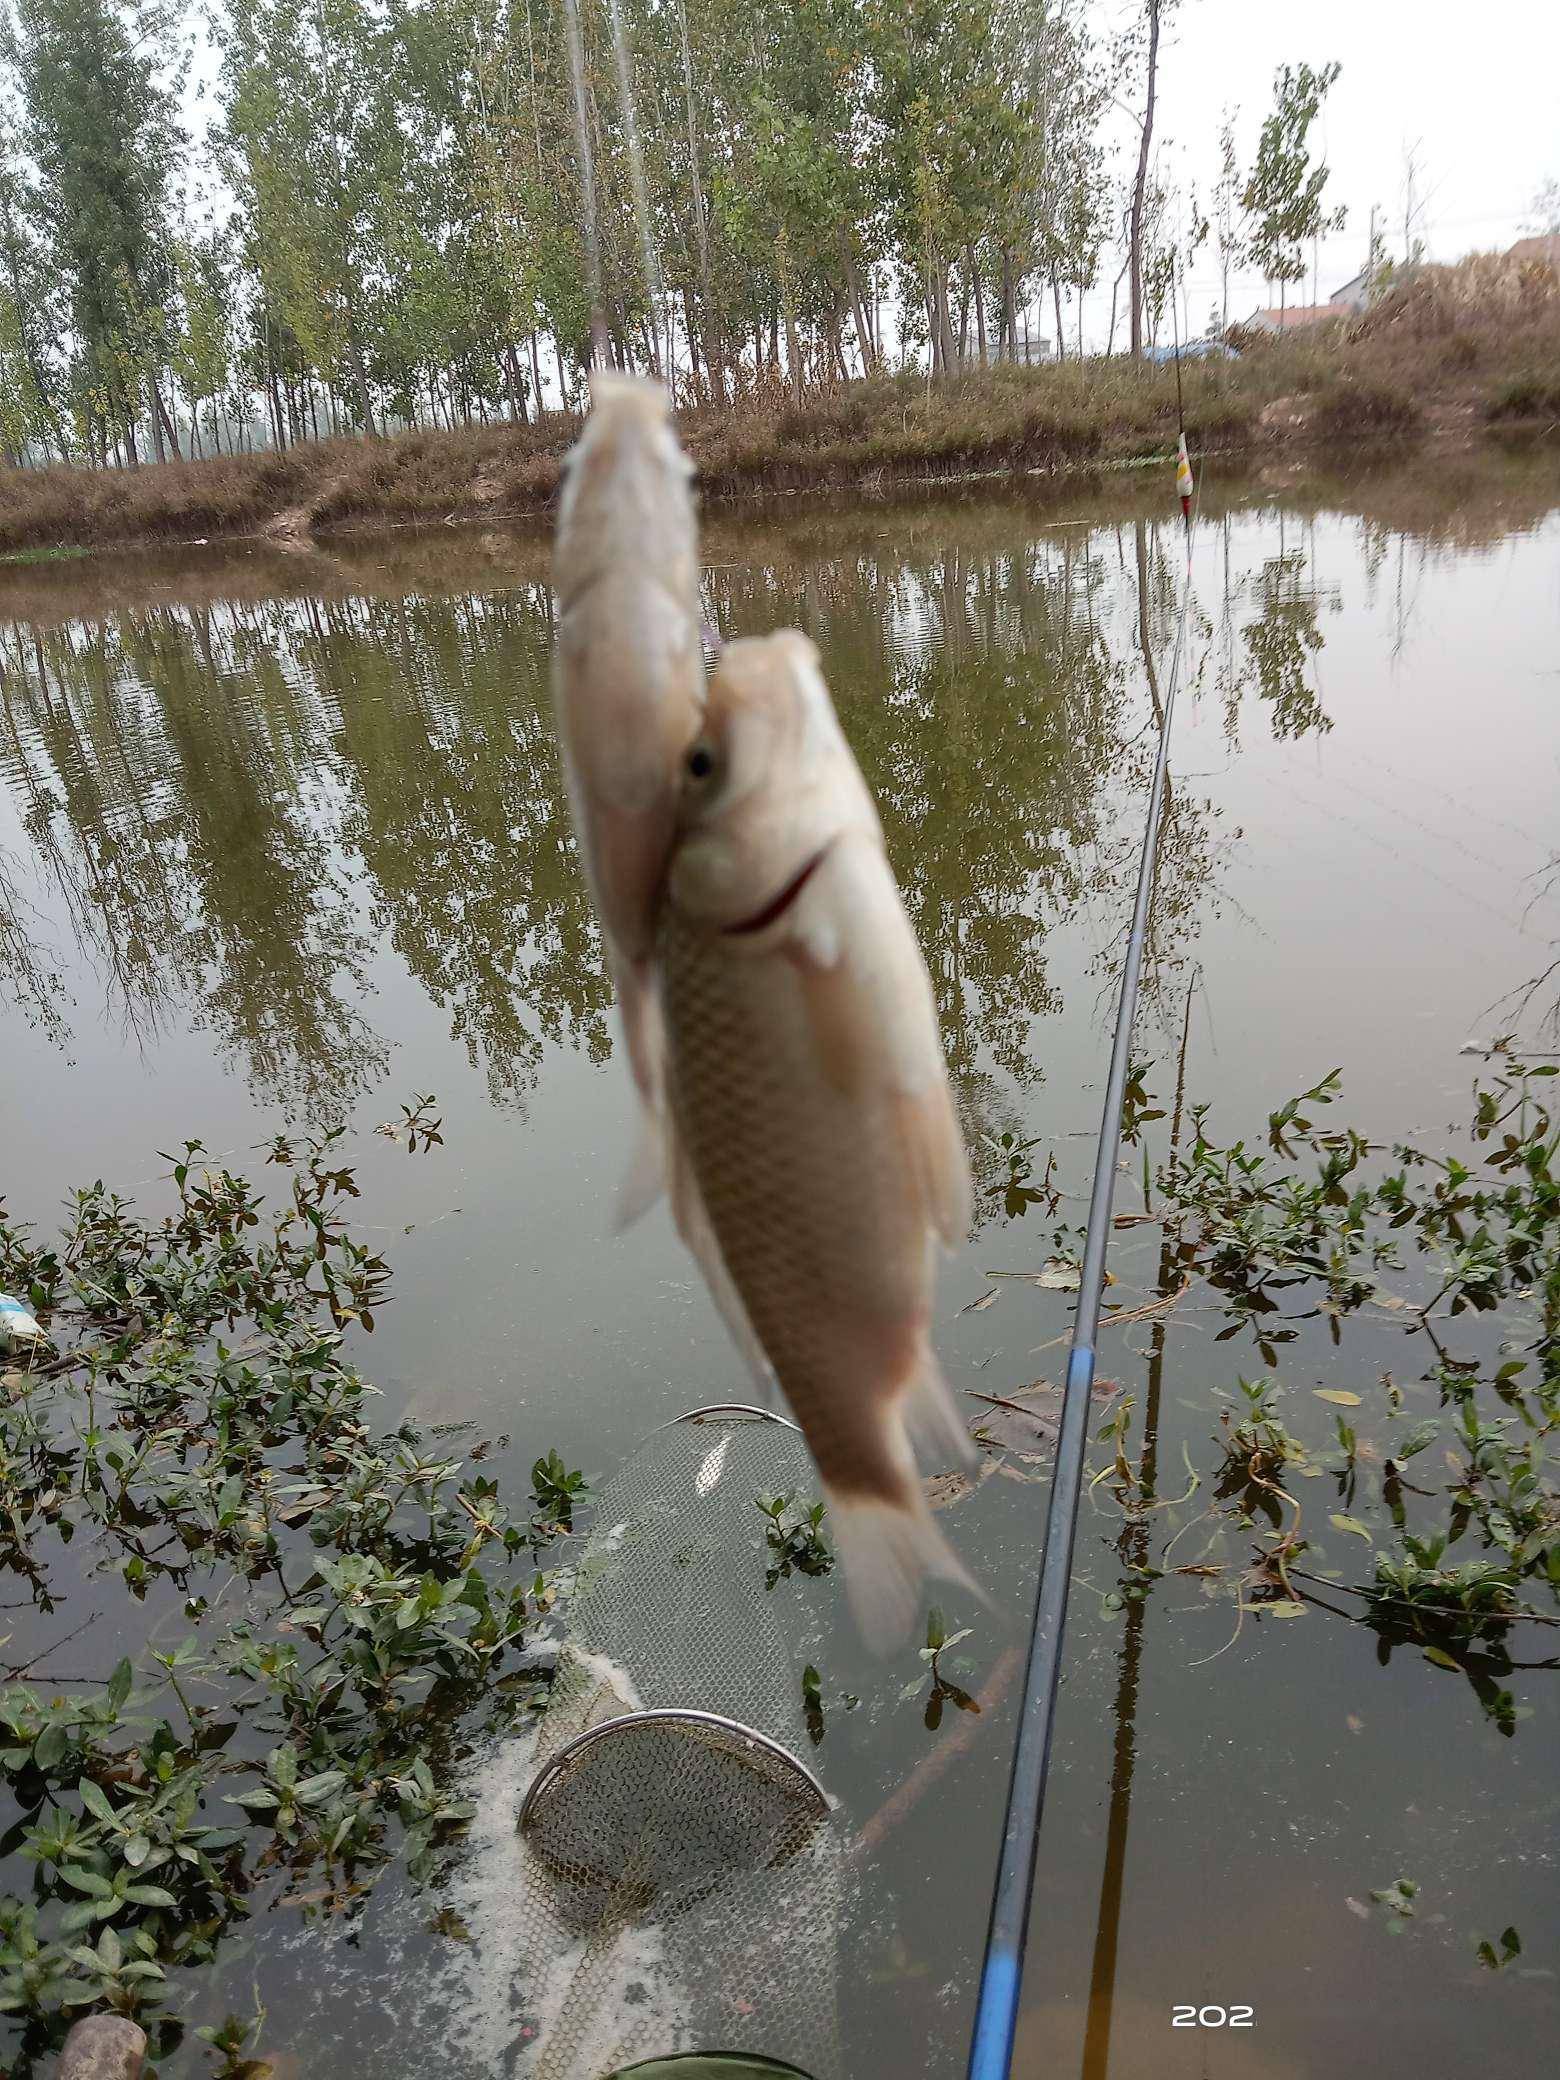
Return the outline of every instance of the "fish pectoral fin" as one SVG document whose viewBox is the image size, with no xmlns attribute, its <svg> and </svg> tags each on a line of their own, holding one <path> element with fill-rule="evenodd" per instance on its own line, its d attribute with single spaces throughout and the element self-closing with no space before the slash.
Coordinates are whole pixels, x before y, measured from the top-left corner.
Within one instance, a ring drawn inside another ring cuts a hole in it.
<svg viewBox="0 0 1560 2080">
<path fill-rule="evenodd" d="M 903 1422 L 918 1459 L 940 1472 L 951 1466 L 969 1467 L 977 1456 L 973 1442 L 928 1340 L 917 1373 L 905 1391 L 900 1406 Z"/>
<path fill-rule="evenodd" d="M 926 1213 L 929 1224 L 947 1250 L 954 1250 L 965 1240 L 973 1221 L 972 1191 L 967 1155 L 947 1085 L 939 1081 L 935 1086 L 916 1095 L 897 1094 L 892 1101 L 907 1170 Z"/>
<path fill-rule="evenodd" d="M 609 948 L 608 965 L 619 1008 L 631 1073 L 643 1104 L 654 1115 L 663 1110 L 666 1046 L 664 1017 L 653 970 L 649 960 L 634 961 Z"/>
<path fill-rule="evenodd" d="M 670 1130 L 646 1107 L 642 1107 L 629 1165 L 619 1188 L 612 1219 L 612 1233 L 621 1234 L 638 1222 L 660 1198 L 665 1187 L 668 1166 L 665 1151 L 666 1138 Z"/>
<path fill-rule="evenodd" d="M 915 1192 L 930 1227 L 949 1249 L 961 1244 L 972 1222 L 972 1189 L 963 1139 L 948 1087 L 940 1030 L 925 965 L 882 847 L 869 834 L 854 832 L 833 844 L 797 900 L 787 950 L 798 966 L 819 1069 L 831 1088 L 849 1097 L 888 1105 L 896 1129 L 907 1190 Z"/>
<path fill-rule="evenodd" d="M 609 952 L 609 966 L 618 1000 L 631 1071 L 641 1102 L 635 1141 L 614 1209 L 611 1231 L 618 1235 L 636 1223 L 661 1195 L 672 1166 L 670 1147 L 673 1130 L 664 1103 L 665 1055 L 664 1019 L 653 970 L 648 962 L 633 962 Z"/>
</svg>

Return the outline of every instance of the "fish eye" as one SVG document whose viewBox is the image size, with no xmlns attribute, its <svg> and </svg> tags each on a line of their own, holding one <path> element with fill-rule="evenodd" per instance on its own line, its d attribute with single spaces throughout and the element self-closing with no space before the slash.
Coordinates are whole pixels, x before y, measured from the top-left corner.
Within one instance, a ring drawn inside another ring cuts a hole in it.
<svg viewBox="0 0 1560 2080">
<path fill-rule="evenodd" d="M 707 777 L 714 770 L 715 762 L 713 752 L 706 744 L 701 743 L 695 745 L 686 757 L 686 769 L 693 778 L 700 779 Z"/>
</svg>

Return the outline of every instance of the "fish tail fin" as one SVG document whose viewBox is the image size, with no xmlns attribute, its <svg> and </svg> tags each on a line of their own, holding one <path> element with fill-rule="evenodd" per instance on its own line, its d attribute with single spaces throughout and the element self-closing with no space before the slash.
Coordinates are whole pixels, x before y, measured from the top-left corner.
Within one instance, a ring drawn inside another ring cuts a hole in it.
<svg viewBox="0 0 1560 2080">
<path fill-rule="evenodd" d="M 850 1609 L 866 1646 L 875 1654 L 884 1655 L 903 1642 L 919 1610 L 924 1580 L 930 1575 L 955 1583 L 984 1604 L 985 1597 L 932 1518 L 917 1479 L 908 1500 L 896 1500 L 882 1494 L 837 1490 L 824 1483 L 829 1525 L 841 1561 Z"/>
</svg>

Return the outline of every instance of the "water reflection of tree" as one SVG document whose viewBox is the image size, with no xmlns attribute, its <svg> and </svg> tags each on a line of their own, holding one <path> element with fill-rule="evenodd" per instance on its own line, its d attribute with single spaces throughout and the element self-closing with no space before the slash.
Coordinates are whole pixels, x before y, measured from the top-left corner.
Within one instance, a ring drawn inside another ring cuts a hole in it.
<svg viewBox="0 0 1560 2080">
<path fill-rule="evenodd" d="M 65 987 L 60 973 L 49 964 L 51 958 L 33 936 L 41 928 L 34 907 L 23 893 L 15 861 L 0 847 L 0 986 L 11 996 L 28 1024 L 40 1029 L 61 1049 L 69 1043 L 69 1027 L 60 1006 Z"/>
<path fill-rule="evenodd" d="M 1266 561 L 1254 583 L 1260 614 L 1242 630 L 1257 693 L 1270 704 L 1272 732 L 1280 740 L 1293 740 L 1313 732 L 1325 733 L 1333 727 L 1313 682 L 1313 660 L 1324 644 L 1318 620 L 1322 597 L 1311 577 L 1309 553 L 1297 549 Z"/>
<path fill-rule="evenodd" d="M 546 601 L 534 590 L 458 602 L 310 600 L 125 613 L 110 631 L 70 626 L 6 639 L 7 772 L 21 797 L 23 826 L 89 960 L 127 1023 L 146 1036 L 180 1017 L 211 1029 L 260 1093 L 293 1113 L 328 1117 L 385 1073 L 387 1048 L 363 1012 L 375 940 L 385 933 L 486 1075 L 496 1103 L 532 1082 L 546 1041 L 576 1040 L 598 1059 L 608 1051 L 607 990 L 583 884 L 576 869 L 545 696 L 550 637 Z M 8 905 L 7 939 L 26 940 L 21 901 Z"/>
<path fill-rule="evenodd" d="M 143 1038 L 181 1017 L 212 1031 L 262 1095 L 294 1112 L 328 1113 L 383 1066 L 384 1048 L 351 1001 L 363 991 L 367 949 L 341 869 L 263 703 L 219 668 L 205 616 L 153 609 L 105 629 L 67 628 L 31 636 L 23 670 L 7 672 L 6 707 L 12 774 L 23 796 L 23 826 L 63 904 L 85 958 L 100 970 L 111 1004 Z"/>
<path fill-rule="evenodd" d="M 1100 570 L 1079 539 L 1028 541 L 999 553 L 973 553 L 945 536 L 920 555 L 862 556 L 801 577 L 773 567 L 714 574 L 715 606 L 722 629 L 734 634 L 800 618 L 819 639 L 844 725 L 880 804 L 889 850 L 932 975 L 948 1058 L 957 1078 L 971 1080 L 981 1051 L 1021 1082 L 1034 1079 L 1030 1024 L 1061 1005 L 1047 974 L 1044 941 L 1049 926 L 1079 908 L 1103 832 L 1102 795 L 1113 772 L 1131 697 L 1125 674 L 1086 606 Z"/>
<path fill-rule="evenodd" d="M 151 1028 L 180 1013 L 210 1025 L 263 1091 L 300 1110 L 331 1111 L 384 1068 L 384 1048 L 362 1013 L 376 937 L 387 937 L 503 1103 L 533 1082 L 547 1044 L 608 1051 L 607 984 L 571 838 L 549 720 L 550 595 L 528 572 L 504 590 L 466 598 L 323 596 L 128 610 L 108 629 L 70 625 L 4 637 L 9 750 L 26 828 L 84 946 L 135 1023 Z M 842 552 L 718 566 L 710 573 L 711 615 L 729 635 L 800 621 L 819 637 L 845 724 L 881 804 L 890 851 L 930 965 L 949 1057 L 972 1128 L 1010 1124 L 1010 1084 L 1035 1080 L 1034 1021 L 1061 1009 L 1044 939 L 1056 922 L 1092 917 L 1111 973 L 1124 938 L 1155 736 L 1142 652 L 1162 662 L 1173 635 L 1182 562 L 1175 529 L 1027 530 L 999 507 L 939 511 L 880 534 L 862 525 Z M 1257 582 L 1261 610 L 1245 667 L 1283 734 L 1326 725 L 1303 676 L 1314 661 L 1315 596 L 1282 553 Z M 1219 840 L 1212 805 L 1175 787 L 1163 830 L 1148 986 L 1186 959 L 1216 875 Z"/>
<path fill-rule="evenodd" d="M 451 1013 L 451 1033 L 483 1068 L 495 1103 L 534 1083 L 546 1043 L 574 1042 L 599 1061 L 611 1050 L 606 1015 L 610 997 L 586 892 L 575 857 L 546 691 L 551 646 L 546 600 L 538 589 L 462 601 L 334 602 L 317 610 L 318 634 L 299 648 L 329 700 L 335 724 L 334 747 L 350 805 L 341 834 L 363 860 L 374 889 L 375 919 L 434 1002 Z"/>
<path fill-rule="evenodd" d="M 1278 554 L 1264 558 L 1254 571 L 1235 572 L 1231 559 L 1232 520 L 1228 513 L 1205 530 L 1205 559 L 1218 565 L 1220 596 L 1215 682 L 1224 706 L 1225 731 L 1232 743 L 1238 738 L 1241 703 L 1250 692 L 1268 704 L 1268 728 L 1280 741 L 1329 732 L 1334 725 L 1321 702 L 1315 663 L 1325 643 L 1319 619 L 1323 611 L 1341 612 L 1339 589 L 1320 583 L 1315 575 L 1313 545 L 1308 533 L 1298 546 L 1289 546 L 1292 523 L 1278 513 Z M 1241 623 L 1241 610 L 1254 604 L 1255 616 Z"/>
</svg>

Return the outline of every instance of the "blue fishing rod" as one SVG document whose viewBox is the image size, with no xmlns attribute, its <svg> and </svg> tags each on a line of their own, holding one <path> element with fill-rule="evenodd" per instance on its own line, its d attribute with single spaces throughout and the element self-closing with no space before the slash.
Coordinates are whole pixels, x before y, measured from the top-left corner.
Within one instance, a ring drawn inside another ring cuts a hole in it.
<svg viewBox="0 0 1560 2080">
<path fill-rule="evenodd" d="M 1185 531 L 1186 565 L 1114 1032 L 1092 1185 L 1077 1307 L 1071 1342 L 1019 1728 L 1007 1800 L 1000 1857 L 967 2069 L 968 2080 L 1009 2080 L 1014 2045 L 1032 1892 L 1051 1752 L 1076 1528 L 1080 1504 L 1117 1156 L 1139 982 L 1167 782 L 1167 753 L 1190 599 L 1193 483 L 1181 420 L 1176 474 Z M 1179 418 L 1180 369 L 1177 337 L 1176 364 Z"/>
</svg>

